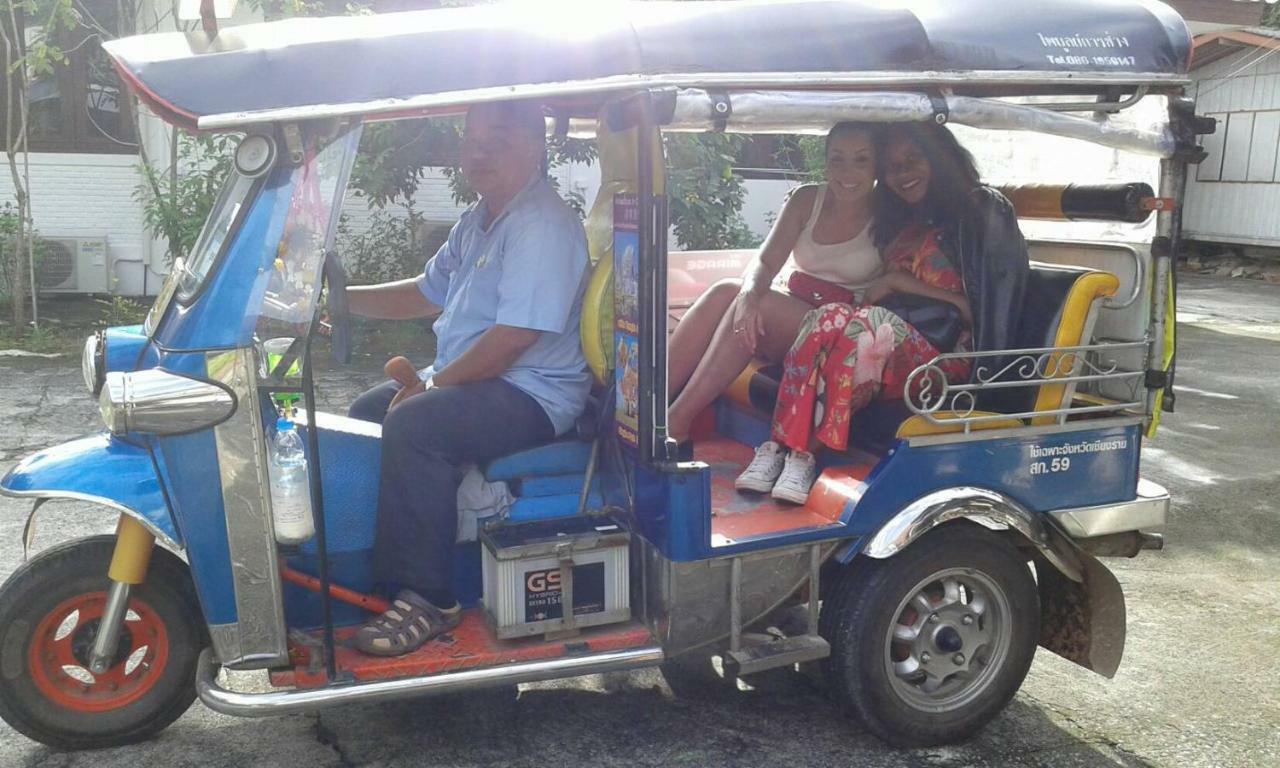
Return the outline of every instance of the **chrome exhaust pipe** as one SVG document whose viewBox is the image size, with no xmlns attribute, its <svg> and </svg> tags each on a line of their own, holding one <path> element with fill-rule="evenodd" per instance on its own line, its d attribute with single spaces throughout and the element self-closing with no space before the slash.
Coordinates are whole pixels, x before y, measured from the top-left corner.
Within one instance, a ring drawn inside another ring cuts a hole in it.
<svg viewBox="0 0 1280 768">
<path fill-rule="evenodd" d="M 473 690 L 496 686 L 635 669 L 659 665 L 665 655 L 660 645 L 633 649 L 467 670 L 424 677 L 345 683 L 310 689 L 293 689 L 251 693 L 228 690 L 217 683 L 217 674 L 221 666 L 213 657 L 211 648 L 203 650 L 198 664 L 196 684 L 199 698 L 209 709 L 222 714 L 243 717 L 265 717 L 314 710 L 338 705 L 386 701 Z"/>
</svg>

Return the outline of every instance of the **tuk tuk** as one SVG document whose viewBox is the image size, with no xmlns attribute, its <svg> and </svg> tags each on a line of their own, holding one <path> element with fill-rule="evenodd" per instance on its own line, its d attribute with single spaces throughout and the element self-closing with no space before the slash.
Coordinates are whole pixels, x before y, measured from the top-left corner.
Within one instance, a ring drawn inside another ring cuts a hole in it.
<svg viewBox="0 0 1280 768">
<path fill-rule="evenodd" d="M 1125 645 L 1125 602 L 1119 583 L 1098 558 L 1160 549 L 1170 496 L 1138 473 L 1142 447 L 1172 400 L 1174 274 L 1187 165 L 1203 158 L 1196 136 L 1210 131 L 1184 94 L 1192 42 L 1179 15 L 1153 0 L 1027 0 L 993 14 L 982 0 L 936 3 L 782 0 L 773 2 L 601 3 L 560 15 L 526 4 L 286 21 L 129 38 L 104 44 L 125 81 L 156 116 L 189 130 L 242 132 L 233 170 L 188 260 L 176 263 L 142 326 L 107 328 L 85 342 L 84 383 L 100 405 L 104 429 L 26 457 L 0 480 L 0 493 L 23 498 L 88 500 L 119 511 L 117 534 L 65 542 L 31 557 L 0 589 L 0 716 L 29 738 L 60 748 L 90 748 L 148 739 L 181 715 L 196 698 L 219 713 L 253 717 L 662 665 L 666 672 L 717 656 L 727 678 L 798 665 L 821 665 L 836 696 L 870 732 L 896 745 L 936 745 L 966 738 L 997 715 L 1018 690 L 1039 645 L 1105 677 L 1115 674 Z M 666 339 L 675 316 L 668 275 L 698 266 L 671 248 L 663 135 L 677 132 L 822 133 L 841 120 L 924 121 L 1059 136 L 1159 160 L 1159 183 L 1022 187 L 1004 191 L 1024 218 L 1156 222 L 1149 243 L 1030 240 L 1031 268 L 1017 349 L 975 354 L 971 381 L 945 384 L 931 362 L 918 368 L 900 399 L 875 404 L 854 448 L 820 457 L 821 477 L 801 507 L 736 495 L 731 480 L 767 433 L 778 373 L 753 363 L 711 409 L 689 459 L 667 435 Z M 460 526 L 455 583 L 466 618 L 444 638 L 395 659 L 362 655 L 347 644 L 356 626 L 387 603 L 373 593 L 371 553 L 378 488 L 380 427 L 315 409 L 312 350 L 324 310 L 338 358 L 353 346 L 334 231 L 364 125 L 375 121 L 460 115 L 472 104 L 505 99 L 537 99 L 553 133 L 596 136 L 602 184 L 585 220 L 592 264 L 580 332 L 598 395 L 574 433 L 478 468 L 512 495 L 500 512 Z M 268 453 L 281 397 L 297 399 L 314 535 L 298 546 L 277 543 Z M 985 391 L 1021 387 L 1034 405 L 1016 413 L 983 410 Z M 221 670 L 267 670 L 271 689 L 239 689 Z M 1157 103 L 1158 122 L 1140 127 L 1118 120 L 1128 109 Z"/>
</svg>

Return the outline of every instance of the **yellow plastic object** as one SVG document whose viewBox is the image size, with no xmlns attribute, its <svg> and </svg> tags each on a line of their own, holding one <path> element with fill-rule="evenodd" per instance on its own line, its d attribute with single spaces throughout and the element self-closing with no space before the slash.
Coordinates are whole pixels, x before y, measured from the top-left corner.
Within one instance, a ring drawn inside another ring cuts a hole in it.
<svg viewBox="0 0 1280 768">
<path fill-rule="evenodd" d="M 769 364 L 764 361 L 753 358 L 729 386 L 726 391 L 726 395 L 731 401 L 748 408 L 753 408 L 750 396 L 750 385 L 757 372 Z"/>
<path fill-rule="evenodd" d="M 140 523 L 131 516 L 122 514 L 119 519 L 116 535 L 117 539 L 108 573 L 110 579 L 117 582 L 133 585 L 141 584 L 145 578 L 155 541 L 155 537 Z"/>
<path fill-rule="evenodd" d="M 597 383 L 603 384 L 608 371 L 612 368 L 614 357 L 613 348 L 614 304 L 613 279 L 613 261 L 611 252 L 602 256 L 592 271 L 584 297 L 580 328 L 581 340 L 586 361 Z"/>
<path fill-rule="evenodd" d="M 1161 370 L 1165 372 L 1170 371 L 1176 348 L 1176 302 L 1174 276 L 1170 273 L 1168 279 L 1168 289 L 1166 303 L 1164 348 L 1161 360 Z M 1149 439 L 1154 437 L 1160 424 L 1164 399 L 1166 391 L 1162 389 L 1156 395 L 1150 422 L 1145 435 Z"/>
<path fill-rule="evenodd" d="M 613 227 L 613 207 L 615 194 L 637 192 L 639 127 L 611 133 L 602 118 L 597 125 L 597 140 L 601 172 L 601 187 L 584 223 L 592 271 L 585 294 L 580 326 L 580 334 L 587 363 L 597 382 L 603 384 L 608 371 L 612 369 L 614 360 Z M 660 136 L 655 128 L 649 139 L 652 143 L 654 194 L 663 194 L 665 187 L 665 173 Z"/>
<path fill-rule="evenodd" d="M 1095 301 L 1115 294 L 1119 287 L 1119 280 L 1115 275 L 1105 272 L 1091 272 L 1078 278 L 1070 289 L 1063 307 L 1053 346 L 1058 347 L 1069 347 L 1078 346 L 1085 342 L 1083 338 L 1086 320 Z M 1040 387 L 1034 407 L 1034 411 L 1049 411 L 1063 408 L 1066 384 L 1045 384 Z M 1079 353 L 1056 353 L 1047 361 L 1046 370 L 1055 374 L 1053 378 L 1069 376 L 1075 366 L 1063 358 Z M 1058 417 L 1053 416 L 1033 417 L 1032 425 L 1046 425 L 1054 423 Z"/>
<path fill-rule="evenodd" d="M 964 432 L 964 424 L 958 421 L 954 424 L 936 423 L 921 415 L 913 415 L 902 423 L 897 429 L 896 438 L 907 438 L 955 433 Z M 1020 420 L 1011 417 L 985 422 L 974 423 L 970 427 L 971 431 L 1015 428 L 1024 426 Z M 995 416 L 999 414 L 993 412 L 979 411 L 963 415 L 953 411 L 934 413 L 933 417 L 939 421 L 945 422 L 971 416 Z"/>
<path fill-rule="evenodd" d="M 1068 220 L 1062 208 L 1062 195 L 1067 187 L 1063 185 L 1019 185 L 999 187 L 999 191 L 1012 203 L 1019 218 L 1028 218 L 1050 220 Z"/>
</svg>

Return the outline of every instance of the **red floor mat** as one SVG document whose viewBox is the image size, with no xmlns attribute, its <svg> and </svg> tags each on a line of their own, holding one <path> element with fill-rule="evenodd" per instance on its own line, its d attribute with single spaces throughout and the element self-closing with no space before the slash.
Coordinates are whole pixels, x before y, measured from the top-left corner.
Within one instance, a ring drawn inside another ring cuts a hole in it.
<svg viewBox="0 0 1280 768">
<path fill-rule="evenodd" d="M 695 458 L 708 464 L 712 472 L 712 546 L 727 546 L 741 541 L 784 532 L 841 525 L 840 518 L 847 504 L 859 498 L 865 486 L 863 481 L 872 467 L 860 465 L 830 468 L 823 471 L 805 505 L 797 506 L 776 501 L 767 495 L 739 492 L 734 487 L 735 478 L 753 458 L 753 448 L 720 436 L 695 443 Z"/>
<path fill-rule="evenodd" d="M 336 630 L 337 646 L 335 656 L 339 673 L 347 673 L 356 680 L 372 680 L 423 676 L 510 663 L 550 659 L 573 655 L 641 647 L 654 642 L 651 633 L 637 621 L 584 629 L 579 635 L 551 642 L 544 641 L 541 636 L 508 641 L 498 640 L 480 609 L 466 610 L 461 624 L 453 631 L 404 656 L 387 658 L 367 655 L 345 645 L 356 629 L 351 627 Z M 273 672 L 270 677 L 275 686 L 315 687 L 326 684 L 323 667 L 313 671 L 308 669 L 309 652 L 302 650 L 300 662 L 293 670 Z"/>
</svg>

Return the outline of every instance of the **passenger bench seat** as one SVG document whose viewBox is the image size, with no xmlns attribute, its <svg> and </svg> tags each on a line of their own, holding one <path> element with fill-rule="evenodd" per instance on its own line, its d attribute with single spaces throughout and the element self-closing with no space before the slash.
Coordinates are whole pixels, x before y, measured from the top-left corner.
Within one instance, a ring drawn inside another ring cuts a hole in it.
<svg viewBox="0 0 1280 768">
<path fill-rule="evenodd" d="M 1018 348 L 1069 347 L 1090 343 L 1102 299 L 1113 296 L 1119 288 L 1119 279 L 1111 273 L 1087 268 L 1031 262 L 1022 317 L 1016 337 Z M 1038 412 L 1058 410 L 1069 406 L 1075 389 L 1074 383 L 1041 384 L 1031 410 Z M 899 438 L 963 431 L 963 425 L 939 425 L 917 414 L 904 422 L 896 432 Z M 1084 362 L 1082 354 L 1073 361 L 1065 354 L 1053 355 L 1044 370 L 1055 378 L 1064 378 L 1076 374 Z M 1015 419 L 1002 419 L 973 425 L 974 429 L 1004 428 L 1021 424 Z M 1032 425 L 1053 424 L 1059 417 L 1054 415 L 1032 417 Z M 957 414 L 943 411 L 934 415 L 942 421 L 955 418 Z M 993 415 L 976 411 L 973 415 Z"/>
</svg>

